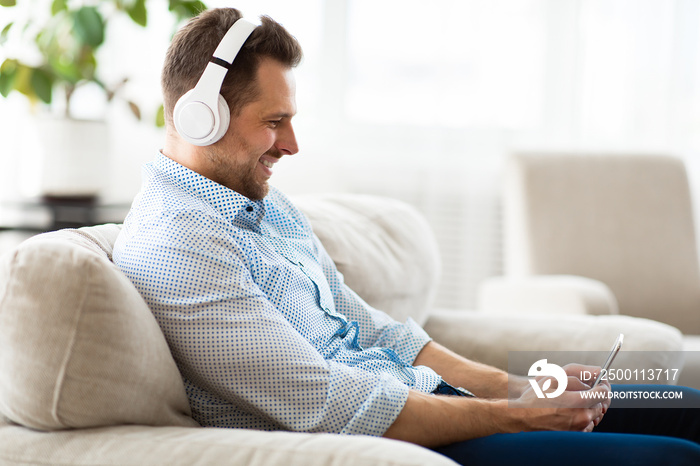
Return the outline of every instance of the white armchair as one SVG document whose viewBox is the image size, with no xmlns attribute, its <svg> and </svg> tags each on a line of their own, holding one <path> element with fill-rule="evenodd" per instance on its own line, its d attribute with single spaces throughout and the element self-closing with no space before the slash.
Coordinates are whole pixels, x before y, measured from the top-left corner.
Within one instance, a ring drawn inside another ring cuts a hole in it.
<svg viewBox="0 0 700 466">
<path fill-rule="evenodd" d="M 700 388 L 700 273 L 690 190 L 684 163 L 670 156 L 628 155 L 530 154 L 512 155 L 507 168 L 504 193 L 505 257 L 505 276 L 492 278 L 484 282 L 480 290 L 479 309 L 495 312 L 511 311 L 580 314 L 620 314 L 644 318 L 666 323 L 679 329 L 684 333 L 685 368 L 679 383 Z"/>
</svg>

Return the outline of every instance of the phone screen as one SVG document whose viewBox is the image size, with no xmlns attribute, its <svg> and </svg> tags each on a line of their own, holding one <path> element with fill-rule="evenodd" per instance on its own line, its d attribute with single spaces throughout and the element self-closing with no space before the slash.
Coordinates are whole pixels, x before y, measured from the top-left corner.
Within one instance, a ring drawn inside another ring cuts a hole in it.
<svg viewBox="0 0 700 466">
<path fill-rule="evenodd" d="M 607 373 L 609 369 L 617 354 L 620 350 L 623 342 L 624 336 L 623 334 L 619 334 L 605 362 L 592 387 L 590 388 L 595 388 L 600 382 Z"/>
</svg>

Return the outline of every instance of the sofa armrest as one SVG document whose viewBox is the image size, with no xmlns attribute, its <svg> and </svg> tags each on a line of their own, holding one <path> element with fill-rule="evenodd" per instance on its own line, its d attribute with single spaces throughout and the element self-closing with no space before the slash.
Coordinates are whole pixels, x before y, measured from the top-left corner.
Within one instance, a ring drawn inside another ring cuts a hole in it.
<svg viewBox="0 0 700 466">
<path fill-rule="evenodd" d="M 611 290 L 602 282 L 584 277 L 567 275 L 542 275 L 526 277 L 492 277 L 482 282 L 479 289 L 477 306 L 479 310 L 500 313 L 533 313 L 602 315 L 619 313 L 617 301 Z"/>
<path fill-rule="evenodd" d="M 467 358 L 509 371 L 509 352 L 567 352 L 561 356 L 576 359 L 566 361 L 600 366 L 619 333 L 625 333 L 625 346 L 615 362 L 616 368 L 645 369 L 683 369 L 683 340 L 680 331 L 666 324 L 644 319 L 619 315 L 598 316 L 535 314 L 493 314 L 474 311 L 446 310 L 434 310 L 424 328 L 436 342 Z"/>
</svg>

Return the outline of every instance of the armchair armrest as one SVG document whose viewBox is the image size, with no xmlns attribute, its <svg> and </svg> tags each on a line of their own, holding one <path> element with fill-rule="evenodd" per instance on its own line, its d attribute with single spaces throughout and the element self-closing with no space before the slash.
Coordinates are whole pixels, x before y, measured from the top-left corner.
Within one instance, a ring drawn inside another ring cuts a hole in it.
<svg viewBox="0 0 700 466">
<path fill-rule="evenodd" d="M 479 289 L 477 306 L 479 310 L 500 313 L 529 313 L 603 315 L 619 313 L 617 300 L 611 290 L 602 282 L 584 277 L 567 275 L 542 275 L 525 277 L 492 277 L 482 282 Z"/>
</svg>

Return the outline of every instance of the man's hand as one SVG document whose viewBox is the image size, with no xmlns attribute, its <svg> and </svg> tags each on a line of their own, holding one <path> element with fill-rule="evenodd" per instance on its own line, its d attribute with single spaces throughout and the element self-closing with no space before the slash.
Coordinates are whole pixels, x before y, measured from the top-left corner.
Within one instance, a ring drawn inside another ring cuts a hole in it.
<svg viewBox="0 0 700 466">
<path fill-rule="evenodd" d="M 516 400 L 511 401 L 509 407 L 514 410 L 517 419 L 522 425 L 521 430 L 565 430 L 589 432 L 601 421 L 610 401 L 608 394 L 610 390 L 609 385 L 601 384 L 593 390 L 578 377 L 569 375 L 565 392 L 554 398 L 539 398 L 531 386 Z M 541 388 L 547 380 L 551 380 L 552 388 L 556 388 L 556 379 L 543 377 L 536 380 Z M 590 396 L 583 396 L 582 391 L 589 391 Z"/>
<path fill-rule="evenodd" d="M 592 387 L 595 381 L 595 379 L 602 369 L 600 366 L 592 366 L 577 364 L 569 364 L 563 367 L 563 368 L 569 377 L 575 377 L 588 387 Z M 610 397 L 601 400 L 602 406 L 602 414 L 604 415 L 607 411 L 612 401 Z M 598 384 L 607 387 L 608 391 L 611 391 L 611 387 L 609 382 L 606 377 L 600 381 Z M 602 418 L 597 420 L 596 425 L 603 419 Z M 571 390 L 574 388 L 569 388 L 570 384 L 567 388 L 567 390 Z"/>
</svg>

